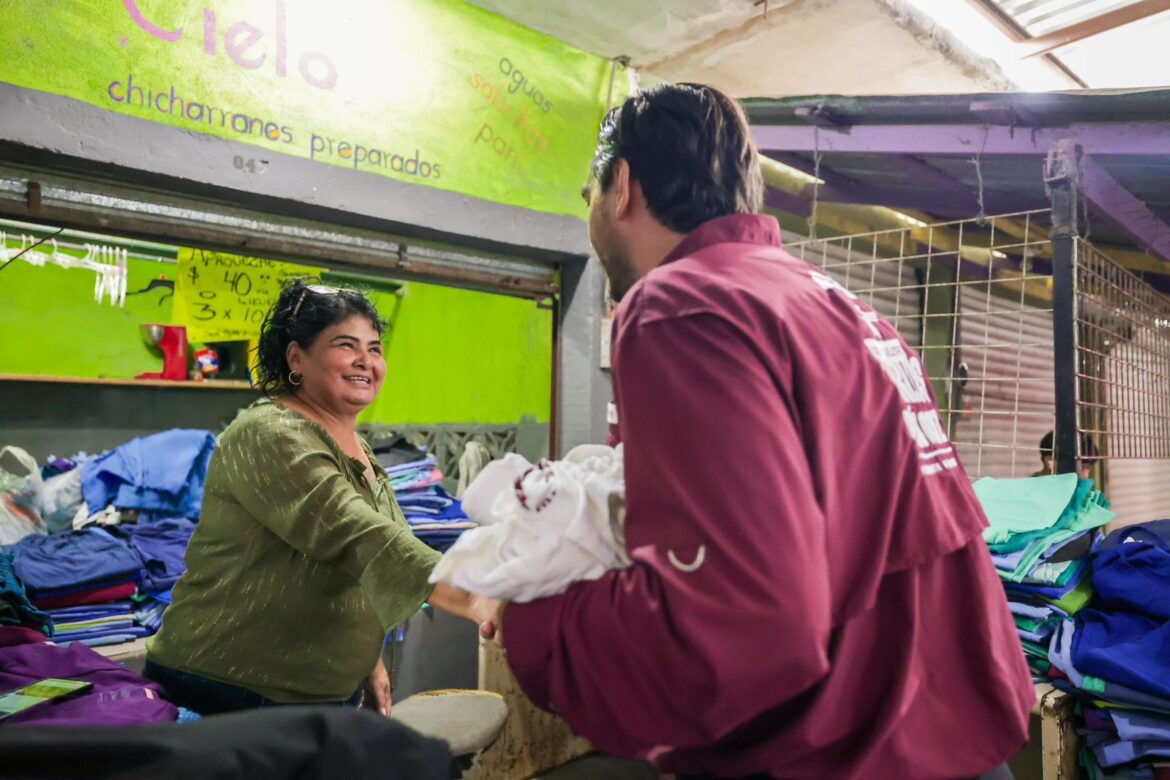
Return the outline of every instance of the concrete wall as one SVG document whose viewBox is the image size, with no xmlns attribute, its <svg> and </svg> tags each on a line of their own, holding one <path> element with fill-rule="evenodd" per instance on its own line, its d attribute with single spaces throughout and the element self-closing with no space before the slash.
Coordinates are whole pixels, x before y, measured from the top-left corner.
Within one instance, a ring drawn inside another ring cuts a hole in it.
<svg viewBox="0 0 1170 780">
<path fill-rule="evenodd" d="M 609 372 L 600 368 L 602 355 L 601 330 L 603 320 L 604 272 L 596 258 L 592 256 L 586 265 L 563 268 L 562 281 L 566 304 L 562 312 L 561 328 L 560 427 L 560 449 L 562 454 L 576 445 L 586 443 L 604 443 L 607 433 L 606 406 L 613 399 Z"/>
<path fill-rule="evenodd" d="M 172 428 L 200 428 L 218 432 L 235 417 L 236 412 L 259 396 L 250 390 L 226 390 L 179 386 L 170 388 L 7 381 L 0 381 L 0 446 L 14 444 L 27 450 L 40 461 L 51 455 L 66 457 L 80 451 L 96 454 L 136 437 Z"/>
</svg>

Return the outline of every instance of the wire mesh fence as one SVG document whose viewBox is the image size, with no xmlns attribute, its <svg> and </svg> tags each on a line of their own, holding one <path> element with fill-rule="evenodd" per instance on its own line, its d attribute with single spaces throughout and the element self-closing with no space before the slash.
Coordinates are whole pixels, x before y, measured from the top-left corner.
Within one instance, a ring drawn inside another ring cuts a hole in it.
<svg viewBox="0 0 1170 780">
<path fill-rule="evenodd" d="M 826 272 L 888 319 L 921 355 L 947 429 L 969 476 L 1022 477 L 1053 468 L 1044 458 L 1055 423 L 1056 371 L 1076 370 L 1078 467 L 1107 490 L 1123 523 L 1170 515 L 1170 300 L 1081 238 L 1075 242 L 1076 367 L 1057 367 L 1054 357 L 1053 243 L 1049 235 L 1047 210 L 936 224 L 909 220 L 905 228 L 789 242 L 789 252 Z"/>
<path fill-rule="evenodd" d="M 1078 453 L 1082 469 L 1103 485 L 1122 524 L 1170 517 L 1170 300 L 1087 242 L 1079 239 L 1076 246 L 1077 291 Z"/>
<path fill-rule="evenodd" d="M 1077 319 L 1080 391 L 1078 428 L 1082 433 L 1080 458 L 1089 461 L 1100 459 L 1170 459 L 1170 300 L 1083 240 L 1077 242 L 1078 298 Z"/>
<path fill-rule="evenodd" d="M 1025 476 L 1040 469 L 1039 443 L 1053 425 L 1052 291 L 1050 283 L 1051 242 L 1042 223 L 1044 212 L 1024 212 L 985 219 L 929 224 L 915 221 L 900 229 L 790 243 L 790 252 L 827 272 L 893 322 L 909 344 L 920 352 L 947 430 L 970 476 Z"/>
</svg>

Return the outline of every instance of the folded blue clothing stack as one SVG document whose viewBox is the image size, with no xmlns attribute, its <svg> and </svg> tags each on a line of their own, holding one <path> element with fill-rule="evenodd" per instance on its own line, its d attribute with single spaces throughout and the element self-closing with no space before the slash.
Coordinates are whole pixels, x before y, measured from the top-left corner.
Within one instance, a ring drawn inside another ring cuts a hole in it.
<svg viewBox="0 0 1170 780">
<path fill-rule="evenodd" d="M 1050 658 L 1062 677 L 1053 683 L 1084 698 L 1085 727 L 1081 760 L 1091 778 L 1158 778 L 1158 765 L 1170 763 L 1170 519 L 1120 528 L 1095 544 L 1089 556 L 1096 599 L 1092 607 L 1060 622 L 1050 644 Z"/>
<path fill-rule="evenodd" d="M 142 576 L 143 563 L 138 554 L 126 543 L 103 528 L 88 527 L 79 531 L 49 535 L 29 535 L 5 549 L 13 555 L 15 571 L 34 598 L 66 595 L 74 592 L 138 581 Z"/>
<path fill-rule="evenodd" d="M 1103 495 L 1093 489 L 1093 481 L 1078 478 L 1074 473 L 1030 478 L 1003 480 L 985 477 L 973 485 L 990 524 L 983 535 L 1005 588 L 1027 660 L 1035 678 L 1044 680 L 1050 671 L 1049 644 L 1060 622 L 1084 608 L 1092 596 L 1088 555 L 1096 530 L 1114 518 Z"/>
<path fill-rule="evenodd" d="M 173 586 L 185 569 L 183 555 L 196 525 L 181 517 L 152 523 L 106 527 L 89 527 L 65 534 L 29 535 L 0 555 L 0 586 L 3 581 L 3 561 L 10 561 L 14 581 L 27 583 L 32 598 L 54 600 L 57 607 L 41 613 L 48 622 L 44 629 L 59 645 L 76 641 L 93 646 L 121 643 L 157 632 Z M 89 599 L 86 594 L 124 583 L 117 600 Z"/>
<path fill-rule="evenodd" d="M 134 607 L 128 599 L 100 604 L 49 610 L 55 625 L 55 631 L 52 638 L 55 644 L 69 644 L 79 642 L 91 646 L 115 644 L 150 635 L 155 631 L 140 624 L 136 619 Z"/>
<path fill-rule="evenodd" d="M 152 635 L 159 630 L 166 604 L 149 597 L 137 597 L 132 600 L 119 600 L 109 602 L 48 610 L 56 628 L 52 636 L 53 643 L 65 645 L 76 641 L 93 647 L 116 644 Z"/>
<path fill-rule="evenodd" d="M 461 502 L 447 494 L 440 485 L 443 475 L 434 457 L 419 451 L 417 458 L 408 462 L 396 463 L 385 467 L 398 503 L 416 536 L 430 547 L 443 552 L 452 545 L 465 530 L 476 527 L 476 523 L 470 520 L 462 508 Z"/>
<path fill-rule="evenodd" d="M 164 612 L 171 602 L 170 591 L 166 591 L 166 599 L 161 599 L 157 596 L 147 597 L 135 605 L 135 621 L 140 625 L 149 630 L 151 635 L 157 632 L 161 627 Z"/>
<path fill-rule="evenodd" d="M 416 536 L 434 549 L 444 551 L 452 545 L 464 531 L 477 526 L 464 512 L 460 501 L 451 497 L 438 484 L 423 488 L 396 493 L 397 501 Z"/>
</svg>

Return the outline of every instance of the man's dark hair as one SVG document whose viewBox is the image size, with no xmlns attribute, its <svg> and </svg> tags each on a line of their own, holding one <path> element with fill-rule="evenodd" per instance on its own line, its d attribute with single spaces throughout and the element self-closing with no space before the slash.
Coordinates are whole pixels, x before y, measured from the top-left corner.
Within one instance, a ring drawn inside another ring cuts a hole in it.
<svg viewBox="0 0 1170 780">
<path fill-rule="evenodd" d="M 1079 438 L 1081 459 L 1093 459 L 1098 457 L 1099 453 L 1092 437 L 1087 433 L 1081 433 Z M 1042 459 L 1054 456 L 1054 431 L 1048 431 L 1041 440 L 1040 445 L 1040 454 Z"/>
<path fill-rule="evenodd" d="M 373 304 L 363 292 L 353 289 L 321 286 L 313 279 L 292 279 L 284 285 L 277 301 L 268 312 L 262 325 L 258 348 L 256 385 L 268 396 L 296 391 L 287 381 L 290 370 L 286 356 L 288 345 L 294 341 L 307 350 L 324 330 L 355 315 L 366 317 L 380 336 L 384 335 L 386 325 Z"/>
<path fill-rule="evenodd" d="M 1042 438 L 1039 446 L 1041 459 L 1053 457 L 1054 445 L 1054 431 L 1048 431 Z"/>
<path fill-rule="evenodd" d="M 745 115 L 737 102 L 714 88 L 696 84 L 663 84 L 642 92 L 610 111 L 602 122 L 592 168 L 603 192 L 611 185 L 614 162 L 622 158 L 629 164 L 631 178 L 638 180 L 653 216 L 671 230 L 687 234 L 705 221 L 728 214 L 760 212 L 764 188 L 758 157 Z"/>
</svg>

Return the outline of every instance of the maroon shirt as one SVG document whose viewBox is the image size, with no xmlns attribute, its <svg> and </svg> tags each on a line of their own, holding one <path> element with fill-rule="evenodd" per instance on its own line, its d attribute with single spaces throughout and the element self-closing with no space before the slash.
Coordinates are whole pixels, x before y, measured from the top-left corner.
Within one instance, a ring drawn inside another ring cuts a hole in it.
<svg viewBox="0 0 1170 780">
<path fill-rule="evenodd" d="M 503 635 L 511 666 L 532 701 L 564 716 L 576 732 L 615 755 L 651 758 L 665 771 L 733 776 L 761 772 L 800 778 L 940 778 L 979 775 L 1011 757 L 1026 742 L 1028 714 L 1035 694 L 1001 587 L 980 536 L 986 520 L 943 429 L 916 353 L 902 341 L 894 327 L 818 270 L 783 252 L 773 217 L 738 215 L 711 220 L 687 236 L 664 262 L 633 287 L 619 309 L 612 355 L 618 438 L 624 443 L 629 568 L 572 586 L 564 595 L 507 607 Z"/>
</svg>

